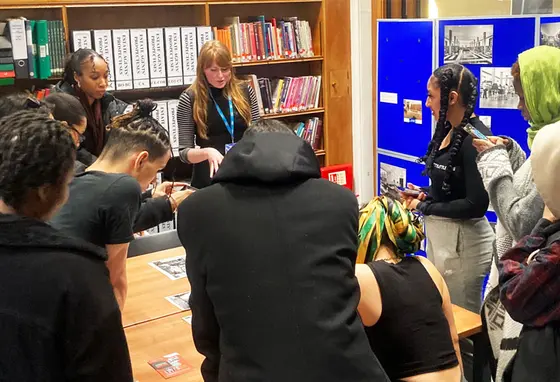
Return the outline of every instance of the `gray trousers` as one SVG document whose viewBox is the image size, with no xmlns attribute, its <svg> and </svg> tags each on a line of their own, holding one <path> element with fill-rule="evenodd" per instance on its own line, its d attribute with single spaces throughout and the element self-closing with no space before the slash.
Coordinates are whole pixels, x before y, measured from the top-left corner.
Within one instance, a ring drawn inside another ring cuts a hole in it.
<svg viewBox="0 0 560 382">
<path fill-rule="evenodd" d="M 482 287 L 484 279 L 490 268 L 492 257 L 494 236 L 494 232 L 486 218 L 466 220 L 458 220 L 432 216 L 425 216 L 425 225 L 427 240 L 427 254 L 430 261 L 432 261 L 445 280 L 449 290 L 452 303 L 476 313 L 480 312 Z"/>
</svg>

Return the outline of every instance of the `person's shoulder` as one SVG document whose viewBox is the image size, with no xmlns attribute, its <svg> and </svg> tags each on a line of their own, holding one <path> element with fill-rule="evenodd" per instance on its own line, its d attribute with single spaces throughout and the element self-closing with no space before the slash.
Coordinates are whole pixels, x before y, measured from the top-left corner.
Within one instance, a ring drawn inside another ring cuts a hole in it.
<svg viewBox="0 0 560 382">
<path fill-rule="evenodd" d="M 93 188 L 103 195 L 104 198 L 109 198 L 112 200 L 136 201 L 136 199 L 140 200 L 142 194 L 140 185 L 136 179 L 127 174 L 117 173 L 91 172 L 86 172 L 79 175 L 75 178 L 74 182 L 83 182 L 87 184 L 92 184 L 92 188 Z"/>
<path fill-rule="evenodd" d="M 191 87 L 186 88 L 181 94 L 179 98 L 180 101 L 187 102 L 192 102 L 194 99 L 194 91 Z"/>
<path fill-rule="evenodd" d="M 309 183 L 314 190 L 317 194 L 326 197 L 332 198 L 333 204 L 341 205 L 346 207 L 350 206 L 358 208 L 358 201 L 356 195 L 349 189 L 345 187 L 335 183 L 323 178 L 314 178 L 308 180 Z"/>
<path fill-rule="evenodd" d="M 213 184 L 202 189 L 200 189 L 194 192 L 179 205 L 178 210 L 178 214 L 186 213 L 203 212 L 208 210 L 217 204 L 223 194 L 223 186 L 220 184 Z"/>
<path fill-rule="evenodd" d="M 412 255 L 408 257 L 415 259 L 421 263 L 425 269 L 440 292 L 442 294 L 443 286 L 443 277 L 432 262 L 428 259 L 422 256 Z"/>
</svg>

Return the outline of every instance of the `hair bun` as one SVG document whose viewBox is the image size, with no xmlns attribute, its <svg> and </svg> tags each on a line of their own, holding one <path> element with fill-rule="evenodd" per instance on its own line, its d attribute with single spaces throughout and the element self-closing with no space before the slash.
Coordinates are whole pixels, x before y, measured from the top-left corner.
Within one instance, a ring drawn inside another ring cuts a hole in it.
<svg viewBox="0 0 560 382">
<path fill-rule="evenodd" d="M 137 109 L 138 107 L 140 117 L 149 117 L 153 114 L 152 113 L 157 107 L 156 103 L 152 100 L 147 98 L 147 99 L 138 100 L 136 104 Z"/>
</svg>

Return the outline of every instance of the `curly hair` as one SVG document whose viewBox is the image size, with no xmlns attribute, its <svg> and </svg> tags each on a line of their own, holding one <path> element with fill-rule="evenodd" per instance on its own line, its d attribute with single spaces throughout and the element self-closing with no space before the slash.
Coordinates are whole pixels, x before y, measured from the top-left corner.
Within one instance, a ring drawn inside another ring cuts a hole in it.
<svg viewBox="0 0 560 382">
<path fill-rule="evenodd" d="M 424 175 L 429 175 L 433 167 L 433 163 L 436 155 L 442 142 L 449 133 L 452 127 L 447 120 L 447 116 L 449 105 L 449 96 L 452 91 L 456 91 L 459 95 L 459 101 L 465 108 L 465 112 L 462 120 L 459 126 L 453 130 L 451 140 L 449 153 L 450 153 L 442 188 L 446 194 L 450 194 L 451 190 L 450 179 L 454 170 L 454 159 L 461 149 L 464 139 L 469 135 L 461 128 L 468 123 L 473 112 L 478 96 L 478 81 L 471 71 L 459 64 L 449 64 L 436 69 L 433 74 L 440 88 L 440 110 L 437 123 L 436 130 L 430 142 L 426 154 L 418 160 L 425 163 Z"/>
<path fill-rule="evenodd" d="M 63 182 L 65 178 L 73 169 L 76 152 L 71 135 L 61 122 L 51 119 L 48 115 L 31 111 L 23 110 L 0 119 L 0 198 L 8 205 L 18 211 L 25 202 L 28 192 L 41 186 Z"/>
<path fill-rule="evenodd" d="M 77 98 L 67 93 L 57 92 L 58 93 L 53 93 L 45 97 L 45 103 L 50 106 L 52 106 L 52 113 L 55 119 L 66 122 L 71 126 L 74 125 L 78 125 L 87 117 L 85 109 Z"/>
<path fill-rule="evenodd" d="M 33 110 L 48 115 L 52 111 L 50 105 L 36 99 L 31 93 L 25 92 L 16 92 L 0 97 L 0 118 L 2 118 L 22 110 Z"/>
<path fill-rule="evenodd" d="M 132 111 L 114 118 L 108 128 L 110 132 L 108 140 L 99 158 L 109 158 L 116 161 L 132 152 L 143 150 L 147 151 L 152 158 L 160 158 L 171 150 L 171 144 L 169 136 L 166 130 L 157 120 L 152 117 L 152 113 L 157 107 L 155 103 L 150 99 L 144 99 L 136 102 Z"/>
<path fill-rule="evenodd" d="M 386 245 L 391 246 L 397 256 L 402 258 L 407 254 L 413 253 L 419 250 L 421 243 L 424 239 L 423 225 L 419 218 L 406 208 L 398 201 L 385 196 L 378 196 L 373 199 L 364 207 L 360 210 L 359 227 L 359 246 L 358 250 L 357 263 L 366 263 L 375 260 L 376 255 L 381 245 Z"/>
</svg>

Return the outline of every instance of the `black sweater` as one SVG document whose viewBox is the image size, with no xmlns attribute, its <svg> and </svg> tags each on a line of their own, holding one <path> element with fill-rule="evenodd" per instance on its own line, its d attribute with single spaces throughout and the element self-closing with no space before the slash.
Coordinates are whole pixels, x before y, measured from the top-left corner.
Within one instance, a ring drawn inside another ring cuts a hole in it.
<svg viewBox="0 0 560 382">
<path fill-rule="evenodd" d="M 455 219 L 468 219 L 484 217 L 489 205 L 489 198 L 486 191 L 476 163 L 477 151 L 473 145 L 473 138 L 469 135 L 464 140 L 460 149 L 453 162 L 453 173 L 449 182 L 451 189 L 450 194 L 446 194 L 442 189 L 450 154 L 451 144 L 436 153 L 433 166 L 429 174 L 432 183 L 428 190 L 428 197 L 426 201 L 419 203 L 417 208 L 425 215 L 432 215 Z M 491 131 L 482 123 L 478 117 L 474 117 L 469 121 L 473 126 L 487 136 L 491 136 Z"/>
<path fill-rule="evenodd" d="M 104 250 L 78 239 L 71 239 L 43 222 L 13 215 L 0 215 L 0 297 L 0 382 L 64 382 L 133 381 L 127 344 L 121 320 L 121 314 L 114 296 L 105 262 L 107 258 Z"/>
<path fill-rule="evenodd" d="M 245 136 L 225 157 L 212 185 L 191 195 L 178 209 L 178 235 L 187 251 L 187 272 L 191 287 L 192 328 L 195 346 L 205 357 L 201 370 L 206 382 L 301 382 L 305 381 L 338 382 L 375 382 L 387 379 L 370 347 L 356 310 L 359 299 L 359 288 L 354 273 L 357 247 L 358 203 L 352 192 L 320 177 L 320 168 L 311 146 L 292 134 L 262 133 L 255 136 Z"/>
</svg>

